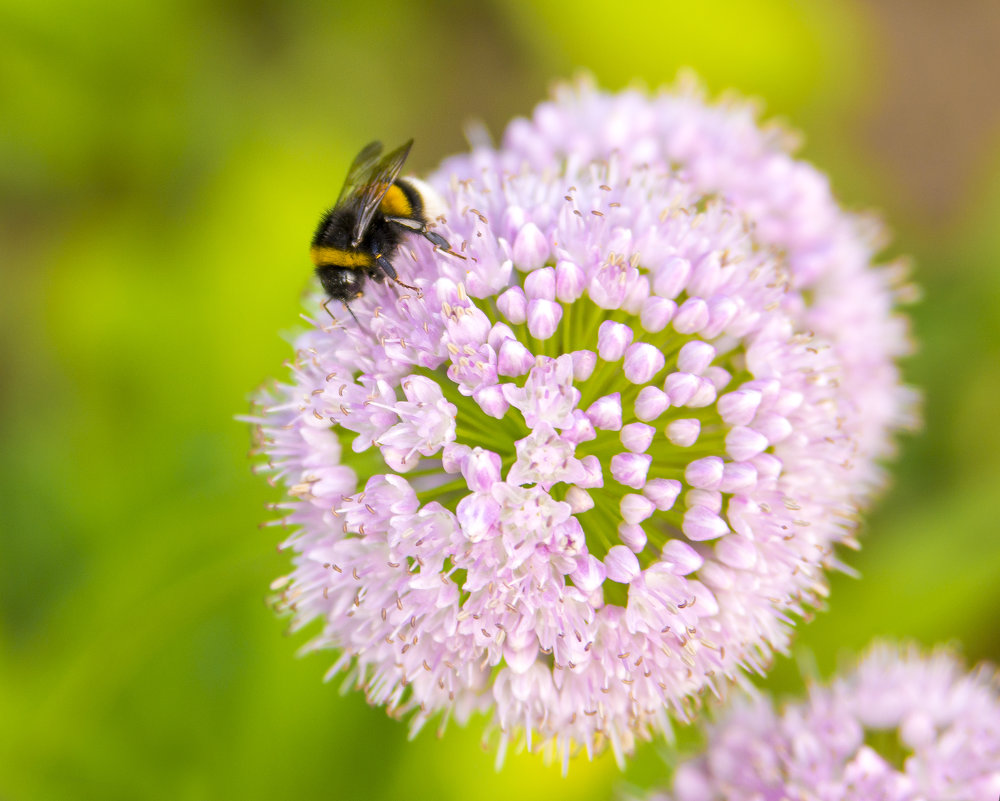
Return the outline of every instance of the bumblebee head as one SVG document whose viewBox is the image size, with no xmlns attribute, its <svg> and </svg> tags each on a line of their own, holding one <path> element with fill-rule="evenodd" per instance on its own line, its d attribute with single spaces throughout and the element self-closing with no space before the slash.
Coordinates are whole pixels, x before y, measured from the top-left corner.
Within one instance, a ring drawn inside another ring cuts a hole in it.
<svg viewBox="0 0 1000 801">
<path fill-rule="evenodd" d="M 357 270 L 345 267 L 327 265 L 318 267 L 316 271 L 324 290 L 331 299 L 344 302 L 353 300 L 361 295 L 364 278 L 364 274 Z"/>
</svg>

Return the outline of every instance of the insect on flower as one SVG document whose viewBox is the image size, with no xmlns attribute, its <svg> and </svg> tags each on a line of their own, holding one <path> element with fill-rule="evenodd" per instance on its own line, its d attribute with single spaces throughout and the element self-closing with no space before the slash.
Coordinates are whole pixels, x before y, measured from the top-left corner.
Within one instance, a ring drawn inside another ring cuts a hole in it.
<svg viewBox="0 0 1000 801">
<path fill-rule="evenodd" d="M 822 604 L 842 547 L 854 547 L 856 521 L 879 486 L 895 433 L 911 419 L 896 361 L 908 350 L 907 322 L 894 310 L 897 272 L 878 261 L 876 230 L 838 206 L 822 173 L 789 154 L 786 139 L 759 125 L 747 103 L 711 104 L 692 91 L 609 94 L 584 85 L 564 88 L 530 118 L 512 121 L 498 149 L 484 144 L 447 160 L 427 181 L 440 195 L 446 220 L 437 228 L 465 260 L 439 258 L 423 245 L 396 267 L 422 298 L 374 289 L 355 302 L 366 277 L 396 280 L 392 248 L 439 217 L 415 207 L 397 173 L 408 146 L 382 159 L 375 145 L 362 152 L 350 173 L 344 197 L 320 226 L 313 253 L 328 296 L 363 310 L 371 330 L 315 324 L 298 336 L 288 378 L 259 395 L 259 468 L 286 488 L 281 508 L 293 568 L 275 586 L 275 604 L 296 630 L 317 623 L 310 649 L 336 651 L 332 670 L 417 730 L 432 720 L 466 722 L 475 712 L 489 713 L 500 761 L 508 745 L 547 749 L 564 760 L 609 747 L 621 763 L 638 742 L 695 719 L 702 696 L 722 691 L 748 669 L 765 672 L 774 652 L 787 650 L 796 620 Z"/>
<path fill-rule="evenodd" d="M 310 254 L 316 273 L 329 300 L 339 301 L 354 315 L 347 303 L 362 296 L 366 277 L 380 284 L 386 277 L 410 290 L 417 288 L 400 280 L 391 260 L 407 233 L 418 233 L 446 252 L 450 252 L 449 242 L 440 235 L 428 229 L 430 217 L 428 210 L 440 205 L 431 189 L 416 179 L 398 177 L 413 144 L 412 139 L 383 157 L 381 141 L 370 142 L 354 159 L 335 205 L 323 215 L 312 240 Z"/>
</svg>

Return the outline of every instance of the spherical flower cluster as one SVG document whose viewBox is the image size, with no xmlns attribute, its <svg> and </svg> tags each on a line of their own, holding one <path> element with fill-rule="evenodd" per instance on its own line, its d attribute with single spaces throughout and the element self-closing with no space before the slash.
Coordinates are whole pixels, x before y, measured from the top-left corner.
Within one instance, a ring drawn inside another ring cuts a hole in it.
<svg viewBox="0 0 1000 801">
<path fill-rule="evenodd" d="M 788 706 L 778 715 L 769 700 L 757 694 L 732 705 L 710 729 L 707 754 L 677 767 L 671 795 L 656 795 L 653 801 L 707 801 L 777 799 L 792 801 L 931 801 L 994 799 L 1000 795 L 1000 688 L 996 676 L 984 670 L 967 675 L 954 655 L 941 651 L 929 656 L 884 645 L 874 648 L 854 671 L 826 686 L 814 686 L 806 702 Z"/>
<path fill-rule="evenodd" d="M 552 746 L 565 758 L 581 746 L 591 752 L 609 744 L 620 758 L 639 737 L 668 729 L 670 717 L 689 720 L 701 692 L 715 691 L 743 668 L 763 669 L 772 651 L 786 646 L 791 622 L 821 601 L 837 543 L 851 544 L 857 516 L 878 480 L 877 462 L 905 414 L 894 359 L 905 350 L 905 327 L 894 315 L 890 269 L 874 266 L 871 229 L 837 208 L 821 175 L 791 157 L 776 136 L 757 127 L 744 106 L 709 106 L 692 95 L 603 95 L 585 87 L 540 107 L 533 122 L 513 122 L 502 147 L 453 158 L 431 177 L 445 209 L 436 226 L 455 252 L 442 254 L 414 235 L 395 255 L 395 269 L 417 292 L 369 282 L 364 296 L 332 322 L 317 308 L 314 328 L 299 337 L 290 381 L 261 396 L 257 425 L 266 468 L 288 491 L 282 523 L 293 526 L 294 571 L 278 585 L 295 627 L 321 621 L 311 647 L 340 650 L 334 671 L 347 670 L 372 701 L 421 725 L 438 714 L 463 720 L 476 711 L 491 711 L 502 751 L 511 737 Z"/>
</svg>

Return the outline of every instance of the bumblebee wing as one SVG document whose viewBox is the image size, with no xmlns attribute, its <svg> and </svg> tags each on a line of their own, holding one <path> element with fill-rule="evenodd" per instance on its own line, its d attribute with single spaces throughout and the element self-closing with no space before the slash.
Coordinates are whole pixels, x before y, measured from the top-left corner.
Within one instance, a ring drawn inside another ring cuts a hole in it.
<svg viewBox="0 0 1000 801">
<path fill-rule="evenodd" d="M 343 186 L 335 205 L 340 205 L 345 198 L 352 194 L 357 192 L 364 186 L 375 167 L 383 149 L 381 141 L 374 141 L 366 145 L 355 158 L 349 170 Z"/>
<path fill-rule="evenodd" d="M 400 172 L 413 143 L 412 139 L 400 147 L 384 156 L 374 167 L 359 188 L 356 204 L 357 217 L 353 233 L 353 246 L 359 244 L 384 196 Z"/>
</svg>

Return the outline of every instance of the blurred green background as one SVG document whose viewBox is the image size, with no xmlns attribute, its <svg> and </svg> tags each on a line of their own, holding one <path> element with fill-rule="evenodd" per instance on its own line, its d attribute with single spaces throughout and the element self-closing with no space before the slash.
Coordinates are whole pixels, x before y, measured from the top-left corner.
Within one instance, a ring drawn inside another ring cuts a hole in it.
<svg viewBox="0 0 1000 801">
<path fill-rule="evenodd" d="M 970 660 L 1000 660 L 1000 546 L 994 509 L 1000 494 L 1000 259 L 1000 47 L 1000 4 L 829 0 L 690 3 L 517 0 L 360 3 L 0 0 L 0 406 L 0 799 L 443 799 L 606 799 L 623 787 L 646 787 L 665 775 L 663 745 L 644 745 L 623 775 L 609 758 L 575 760 L 566 779 L 536 756 L 512 755 L 499 775 L 480 743 L 483 722 L 406 742 L 406 727 L 321 679 L 332 658 L 294 656 L 301 643 L 265 606 L 269 582 L 288 570 L 274 531 L 256 528 L 277 492 L 249 473 L 247 428 L 235 421 L 253 388 L 282 369 L 309 269 L 304 249 L 319 213 L 335 196 L 350 159 L 368 139 L 418 140 L 409 166 L 423 172 L 463 145 L 462 123 L 480 117 L 494 133 L 543 98 L 551 81 L 587 67 L 604 87 L 671 81 L 682 64 L 695 68 L 714 93 L 735 86 L 806 133 L 805 156 L 830 171 L 836 191 L 848 206 L 879 209 L 896 233 L 887 255 L 912 254 L 925 300 L 911 309 L 921 349 L 905 366 L 909 381 L 925 389 L 925 432 L 904 440 L 892 487 L 869 519 L 856 565 L 866 578 L 834 577 L 829 610 L 800 632 L 792 658 L 778 661 L 770 685 L 793 691 L 803 663 L 827 672 L 878 634 L 958 643 Z"/>
</svg>

